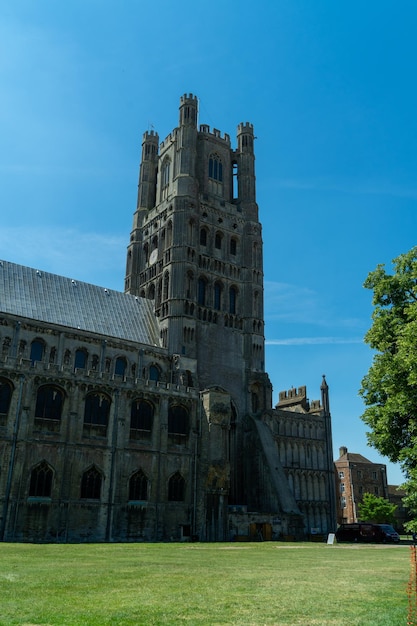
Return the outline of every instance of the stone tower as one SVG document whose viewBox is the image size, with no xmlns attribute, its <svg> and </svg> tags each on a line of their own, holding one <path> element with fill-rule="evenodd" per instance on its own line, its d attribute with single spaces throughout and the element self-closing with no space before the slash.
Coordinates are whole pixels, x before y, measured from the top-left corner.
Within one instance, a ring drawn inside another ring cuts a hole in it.
<svg viewBox="0 0 417 626">
<path fill-rule="evenodd" d="M 153 132 L 144 134 L 140 169 L 138 199 L 128 251 L 125 292 L 153 299 L 161 327 L 161 344 L 180 358 L 179 369 L 189 382 L 201 389 L 220 387 L 227 390 L 238 414 L 258 411 L 271 405 L 268 385 L 265 393 L 262 242 L 255 188 L 254 129 L 250 123 L 238 124 L 236 150 L 231 147 L 230 136 L 203 124 L 198 127 L 198 100 L 191 94 L 180 97 L 179 124 L 158 147 L 158 135 Z"/>
</svg>

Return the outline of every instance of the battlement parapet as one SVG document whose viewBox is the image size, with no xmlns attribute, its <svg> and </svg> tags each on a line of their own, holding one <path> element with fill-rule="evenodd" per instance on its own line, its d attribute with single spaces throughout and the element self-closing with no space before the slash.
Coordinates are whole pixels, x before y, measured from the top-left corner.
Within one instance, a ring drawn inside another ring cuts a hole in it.
<svg viewBox="0 0 417 626">
<path fill-rule="evenodd" d="M 160 150 L 162 150 L 170 145 L 170 144 L 176 140 L 177 134 L 177 128 L 175 128 L 172 132 L 168 134 L 166 138 L 160 143 Z"/>
<path fill-rule="evenodd" d="M 243 122 L 239 124 L 237 128 L 238 132 L 238 134 L 247 133 L 249 133 L 253 135 L 254 131 L 254 128 L 252 123 L 248 122 L 243 123 Z"/>
<path fill-rule="evenodd" d="M 145 131 L 143 134 L 143 143 L 150 141 L 154 143 L 158 144 L 159 140 L 159 137 L 157 132 L 153 130 L 149 130 L 151 131 Z"/>
<path fill-rule="evenodd" d="M 229 146 L 230 146 L 230 135 L 226 133 L 225 132 L 223 138 L 221 135 L 221 131 L 217 129 L 213 129 L 211 133 L 210 128 L 210 126 L 205 124 L 201 124 L 199 128 L 200 133 L 207 135 L 216 139 L 219 139 L 223 141 Z"/>
<path fill-rule="evenodd" d="M 197 105 L 198 101 L 198 100 L 197 96 L 196 96 L 191 93 L 189 94 L 184 94 L 180 99 L 180 103 L 183 104 L 187 102 L 187 101 L 191 101 L 195 104 Z"/>
<path fill-rule="evenodd" d="M 287 391 L 283 391 L 279 392 L 279 403 L 286 401 L 302 400 L 302 399 L 306 398 L 306 386 L 301 386 L 297 389 L 293 388 Z"/>
</svg>

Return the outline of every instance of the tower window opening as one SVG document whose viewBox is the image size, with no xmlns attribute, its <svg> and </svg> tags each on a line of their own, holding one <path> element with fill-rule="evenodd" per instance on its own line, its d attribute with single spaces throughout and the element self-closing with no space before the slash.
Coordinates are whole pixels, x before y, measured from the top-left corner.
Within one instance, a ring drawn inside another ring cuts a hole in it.
<svg viewBox="0 0 417 626">
<path fill-rule="evenodd" d="M 219 182 L 223 182 L 223 167 L 222 162 L 220 158 L 217 154 L 214 154 L 209 157 L 209 178 L 210 178 Z"/>
<path fill-rule="evenodd" d="M 198 304 L 202 306 L 206 306 L 206 295 L 207 281 L 203 278 L 199 278 L 198 283 Z"/>
<path fill-rule="evenodd" d="M 237 291 L 235 287 L 231 287 L 229 291 L 229 313 L 233 315 L 236 314 L 236 309 Z"/>
</svg>

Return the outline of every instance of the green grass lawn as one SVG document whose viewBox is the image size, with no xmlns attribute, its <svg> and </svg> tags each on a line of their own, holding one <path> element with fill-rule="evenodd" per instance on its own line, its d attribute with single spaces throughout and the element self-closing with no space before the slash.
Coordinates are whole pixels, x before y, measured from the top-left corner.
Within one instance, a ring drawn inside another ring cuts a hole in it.
<svg viewBox="0 0 417 626">
<path fill-rule="evenodd" d="M 394 626 L 406 626 L 408 602 L 407 592 L 410 570 L 410 546 L 393 546 L 299 543 L 266 543 L 171 544 L 88 544 L 64 545 L 0 544 L 0 625 L 51 626 L 98 626 L 170 624 L 213 625 Z"/>
</svg>

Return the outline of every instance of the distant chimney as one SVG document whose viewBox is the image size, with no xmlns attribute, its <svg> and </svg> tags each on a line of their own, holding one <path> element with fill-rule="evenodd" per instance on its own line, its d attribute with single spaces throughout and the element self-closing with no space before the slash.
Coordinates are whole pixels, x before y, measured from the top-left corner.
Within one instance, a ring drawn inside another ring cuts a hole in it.
<svg viewBox="0 0 417 626">
<path fill-rule="evenodd" d="M 339 448 L 339 456 L 341 457 L 347 454 L 348 450 L 348 448 L 344 446 L 343 446 Z"/>
</svg>

